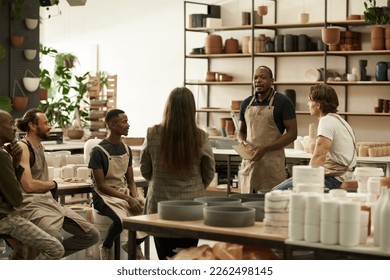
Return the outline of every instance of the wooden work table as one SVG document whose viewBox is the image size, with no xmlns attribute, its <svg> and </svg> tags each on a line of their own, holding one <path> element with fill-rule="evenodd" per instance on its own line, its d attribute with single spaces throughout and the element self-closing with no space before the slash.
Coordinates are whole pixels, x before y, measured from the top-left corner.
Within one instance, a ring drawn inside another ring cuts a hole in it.
<svg viewBox="0 0 390 280">
<path fill-rule="evenodd" d="M 123 227 L 128 230 L 128 259 L 136 259 L 136 231 L 141 231 L 149 233 L 151 235 L 160 235 L 176 237 L 181 237 L 201 239 L 229 242 L 255 246 L 261 246 L 284 249 L 284 242 L 287 237 L 286 235 L 276 232 L 271 232 L 265 228 L 261 222 L 256 222 L 254 226 L 248 227 L 240 227 L 236 228 L 232 227 L 215 227 L 204 225 L 203 220 L 193 221 L 177 221 L 163 220 L 158 218 L 158 214 L 153 214 L 149 215 L 144 215 L 125 218 L 123 221 Z"/>
</svg>

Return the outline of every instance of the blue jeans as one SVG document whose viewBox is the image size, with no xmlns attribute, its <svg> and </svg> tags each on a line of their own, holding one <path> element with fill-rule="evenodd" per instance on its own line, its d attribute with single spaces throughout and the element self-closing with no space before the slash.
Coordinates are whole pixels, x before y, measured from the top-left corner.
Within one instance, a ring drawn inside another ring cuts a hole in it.
<svg viewBox="0 0 390 280">
<path fill-rule="evenodd" d="M 330 176 L 326 176 L 324 182 L 325 187 L 329 189 L 339 189 L 341 186 L 341 182 L 340 182 L 334 177 Z M 285 190 L 292 189 L 292 178 L 290 178 L 278 186 L 277 185 L 276 189 L 281 190 Z"/>
</svg>

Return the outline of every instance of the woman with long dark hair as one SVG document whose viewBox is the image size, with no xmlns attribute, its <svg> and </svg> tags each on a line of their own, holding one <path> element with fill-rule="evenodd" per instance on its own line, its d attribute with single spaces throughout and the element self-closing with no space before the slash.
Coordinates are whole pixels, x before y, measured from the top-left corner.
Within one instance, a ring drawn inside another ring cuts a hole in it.
<svg viewBox="0 0 390 280">
<path fill-rule="evenodd" d="M 157 205 L 159 201 L 174 200 L 192 200 L 205 195 L 205 189 L 213 179 L 215 171 L 215 163 L 211 145 L 207 133 L 197 127 L 195 118 L 196 110 L 194 96 L 188 88 L 179 87 L 172 90 L 167 100 L 162 122 L 152 127 L 148 128 L 146 140 L 141 155 L 141 173 L 149 182 L 146 204 L 145 208 L 147 214 L 157 213 Z M 197 246 L 198 240 L 185 238 L 170 238 L 154 237 L 155 243 L 159 259 L 165 259 L 174 255 L 177 248 L 185 248 Z"/>
</svg>

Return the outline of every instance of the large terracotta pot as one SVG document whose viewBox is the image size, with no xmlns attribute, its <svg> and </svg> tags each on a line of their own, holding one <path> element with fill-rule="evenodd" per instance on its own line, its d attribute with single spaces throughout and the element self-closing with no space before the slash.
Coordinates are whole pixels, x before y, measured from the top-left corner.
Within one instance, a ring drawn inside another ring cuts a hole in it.
<svg viewBox="0 0 390 280">
<path fill-rule="evenodd" d="M 338 43 L 340 39 L 340 28 L 336 27 L 327 27 L 322 29 L 322 39 L 325 44 L 330 45 L 334 45 Z"/>
<path fill-rule="evenodd" d="M 372 50 L 384 50 L 385 48 L 385 30 L 383 27 L 379 26 L 373 26 L 371 30 L 371 46 Z"/>
<path fill-rule="evenodd" d="M 232 38 L 225 40 L 225 53 L 238 53 L 239 51 L 239 43 L 237 39 Z"/>
<path fill-rule="evenodd" d="M 206 37 L 205 48 L 206 55 L 207 54 L 221 54 L 223 50 L 222 37 L 218 35 L 215 35 L 211 34 Z"/>
</svg>

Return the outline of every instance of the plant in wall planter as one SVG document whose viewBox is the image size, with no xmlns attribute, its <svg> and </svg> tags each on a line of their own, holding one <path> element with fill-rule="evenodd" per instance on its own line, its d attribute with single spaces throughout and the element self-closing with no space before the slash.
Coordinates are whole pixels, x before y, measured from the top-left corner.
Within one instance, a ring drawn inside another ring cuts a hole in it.
<svg viewBox="0 0 390 280">
<path fill-rule="evenodd" d="M 42 60 L 44 56 L 54 58 L 58 51 L 52 48 L 43 46 L 44 45 L 40 44 L 39 53 L 40 51 L 40 66 L 39 81 L 39 85 L 40 89 L 39 92 L 40 96 L 40 100 L 45 100 L 48 98 L 49 92 L 52 88 L 53 78 L 49 71 L 46 69 L 42 68 Z"/>
<path fill-rule="evenodd" d="M 23 44 L 24 40 L 24 36 L 18 35 L 11 35 L 10 40 L 13 47 L 19 47 Z"/>
<path fill-rule="evenodd" d="M 12 105 L 15 110 L 22 110 L 26 108 L 27 106 L 28 101 L 28 97 L 24 94 L 24 92 L 19 83 L 15 78 L 13 88 Z M 16 96 L 16 92 L 17 88 L 16 88 L 17 86 L 20 92 L 21 92 L 22 96 Z"/>
</svg>

